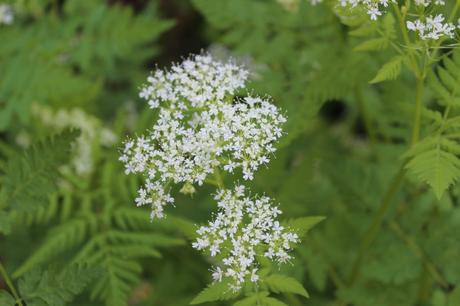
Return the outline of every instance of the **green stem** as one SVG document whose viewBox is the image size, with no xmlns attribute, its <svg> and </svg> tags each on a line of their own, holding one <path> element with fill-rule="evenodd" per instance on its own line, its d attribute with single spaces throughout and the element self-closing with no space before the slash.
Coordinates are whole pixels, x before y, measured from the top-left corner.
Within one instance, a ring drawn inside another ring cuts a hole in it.
<svg viewBox="0 0 460 306">
<path fill-rule="evenodd" d="M 6 270 L 1 262 L 0 263 L 0 274 L 5 281 L 12 294 L 15 299 L 17 304 L 20 306 L 24 306 L 21 299 L 18 294 Z"/>
<path fill-rule="evenodd" d="M 424 83 L 424 77 L 422 76 L 417 76 L 416 81 L 416 103 L 415 107 L 414 120 L 412 133 L 411 146 L 412 147 L 419 141 L 420 135 L 421 120 L 422 108 L 423 89 Z"/>
<path fill-rule="evenodd" d="M 377 212 L 374 216 L 371 224 L 365 233 L 358 250 L 358 254 L 352 266 L 352 270 L 348 281 L 348 285 L 351 286 L 356 280 L 359 274 L 361 268 L 362 262 L 368 250 L 372 243 L 375 239 L 379 231 L 386 213 L 390 206 L 403 181 L 405 171 L 403 166 L 402 166 L 393 180 L 389 188 L 385 194 L 383 198 L 380 206 Z"/>
<path fill-rule="evenodd" d="M 454 19 L 457 13 L 460 8 L 460 0 L 456 0 L 456 3 L 454 7 L 448 20 L 448 22 L 452 22 Z"/>
<path fill-rule="evenodd" d="M 399 22 L 399 24 L 403 39 L 408 48 L 410 47 L 411 43 L 407 29 L 405 21 L 405 14 L 404 16 L 402 15 L 399 7 L 397 3 L 393 3 L 393 8 Z M 410 62 L 413 71 L 416 75 L 419 74 L 419 71 L 417 63 L 413 55 L 412 50 L 408 49 L 408 55 Z"/>
</svg>

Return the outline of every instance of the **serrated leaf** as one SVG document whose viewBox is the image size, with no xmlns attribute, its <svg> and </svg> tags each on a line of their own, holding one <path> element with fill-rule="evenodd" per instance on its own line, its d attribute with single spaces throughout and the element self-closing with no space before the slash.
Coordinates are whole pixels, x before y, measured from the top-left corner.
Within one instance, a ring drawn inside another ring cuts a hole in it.
<svg viewBox="0 0 460 306">
<path fill-rule="evenodd" d="M 294 278 L 278 274 L 273 274 L 264 279 L 264 283 L 268 286 L 271 291 L 275 293 L 293 293 L 301 295 L 307 298 L 310 297 L 308 293 L 301 283 Z"/>
<path fill-rule="evenodd" d="M 395 37 L 396 30 L 395 29 L 395 19 L 393 15 L 394 14 L 386 14 L 383 18 L 382 27 L 386 37 L 389 39 L 391 39 Z"/>
<path fill-rule="evenodd" d="M 428 138 L 411 150 L 409 154 L 414 157 L 407 163 L 406 168 L 416 176 L 430 185 L 433 189 L 438 199 L 442 197 L 444 191 L 460 177 L 460 161 L 456 155 L 450 152 L 445 150 L 445 145 L 440 137 L 435 138 Z"/>
<path fill-rule="evenodd" d="M 372 84 L 378 83 L 384 81 L 397 79 L 401 72 L 401 68 L 403 60 L 403 57 L 399 56 L 396 56 L 391 59 L 380 68 L 376 75 L 369 83 Z"/>
<path fill-rule="evenodd" d="M 217 282 L 210 285 L 202 291 L 192 300 L 190 304 L 193 305 L 201 304 L 206 302 L 210 302 L 222 300 L 228 300 L 236 297 L 238 293 L 234 293 L 230 288 L 228 282 L 223 281 L 221 282 Z"/>
<path fill-rule="evenodd" d="M 381 50 L 386 48 L 388 44 L 388 42 L 386 38 L 373 38 L 375 39 L 370 39 L 363 42 L 353 48 L 354 51 L 376 51 Z"/>
<path fill-rule="evenodd" d="M 434 91 L 439 99 L 438 103 L 445 106 L 449 105 L 453 107 L 460 107 L 460 90 L 458 86 L 460 82 L 460 58 L 457 56 L 458 52 L 456 50 L 452 58 L 447 57 L 443 59 L 442 64 L 444 65 L 438 65 L 436 72 L 431 73 L 428 78 L 430 86 Z"/>
</svg>

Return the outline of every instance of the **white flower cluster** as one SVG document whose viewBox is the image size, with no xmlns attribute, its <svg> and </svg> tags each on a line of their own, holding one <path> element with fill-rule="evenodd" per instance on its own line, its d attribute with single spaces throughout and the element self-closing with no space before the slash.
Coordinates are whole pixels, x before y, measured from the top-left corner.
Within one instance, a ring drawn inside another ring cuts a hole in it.
<svg viewBox="0 0 460 306">
<path fill-rule="evenodd" d="M 418 19 L 413 22 L 411 21 L 407 21 L 407 26 L 408 30 L 412 31 L 417 32 L 420 38 L 424 40 L 432 39 L 433 40 L 437 40 L 443 36 L 446 36 L 452 38 L 454 37 L 454 32 L 456 28 L 453 23 L 444 23 L 444 15 L 439 14 L 435 16 L 427 16 L 425 21 Z"/>
<path fill-rule="evenodd" d="M 93 153 L 95 143 L 105 146 L 112 146 L 117 140 L 117 136 L 109 129 L 103 126 L 100 120 L 88 114 L 81 109 L 76 108 L 72 109 L 61 109 L 57 111 L 45 106 L 34 104 L 32 109 L 34 116 L 40 120 L 42 124 L 60 130 L 67 128 L 77 128 L 82 132 L 76 141 L 76 145 L 74 149 L 75 155 L 71 162 L 74 169 L 77 174 L 84 176 L 91 174 L 94 168 Z"/>
<path fill-rule="evenodd" d="M 371 19 L 372 20 L 377 20 L 378 16 L 382 15 L 381 7 L 388 7 L 388 6 L 391 2 L 395 3 L 395 0 L 339 0 L 342 7 L 350 6 L 353 8 L 360 6 L 365 8 Z"/>
<path fill-rule="evenodd" d="M 211 256 L 219 256 L 223 262 L 213 270 L 213 280 L 219 282 L 225 278 L 230 280 L 230 286 L 234 291 L 238 291 L 246 280 L 257 282 L 259 278 L 257 274 L 258 268 L 258 262 L 256 256 L 261 254 L 270 259 L 282 263 L 286 262 L 292 257 L 287 253 L 292 249 L 292 245 L 299 242 L 298 235 L 281 225 L 276 219 L 282 212 L 272 202 L 270 198 L 265 196 L 252 199 L 245 196 L 245 186 L 238 185 L 232 190 L 220 190 L 214 198 L 218 203 L 218 210 L 214 220 L 210 221 L 208 225 L 200 227 L 197 232 L 199 236 L 193 244 L 195 249 L 208 251 Z"/>
<path fill-rule="evenodd" d="M 14 16 L 12 7 L 10 5 L 6 4 L 0 4 L 0 25 L 3 24 L 8 25 L 12 24 L 14 20 Z"/>
<path fill-rule="evenodd" d="M 137 205 L 152 205 L 151 218 L 163 217 L 164 206 L 173 202 L 166 188 L 170 183 L 201 184 L 219 167 L 230 173 L 237 169 L 241 169 L 244 179 L 252 179 L 255 170 L 269 161 L 269 157 L 275 150 L 273 144 L 282 134 L 281 125 L 286 120 L 269 100 L 258 97 L 247 96 L 242 98 L 235 98 L 238 90 L 244 88 L 249 72 L 231 62 L 218 62 L 208 55 L 198 55 L 173 66 L 169 71 L 157 70 L 148 79 L 148 84 L 142 88 L 140 96 L 146 99 L 152 109 L 158 109 L 158 119 L 148 134 L 126 142 L 120 159 L 125 165 L 126 173 L 140 173 L 146 176 L 146 184 L 139 191 L 139 196 L 136 200 Z"/>
<path fill-rule="evenodd" d="M 440 5 L 445 5 L 445 1 L 443 0 L 414 0 L 415 4 L 421 6 L 427 7 L 431 4 Z"/>
<path fill-rule="evenodd" d="M 445 17 L 441 14 L 434 16 L 430 15 L 414 21 L 407 21 L 406 25 L 408 30 L 418 33 L 419 37 L 424 40 L 437 40 L 442 37 L 445 36 L 452 38 L 457 27 L 452 23 L 444 21 Z M 338 0 L 342 6 L 348 6 L 355 7 L 360 6 L 365 8 L 370 16 L 371 20 L 377 20 L 378 16 L 381 16 L 383 12 L 382 8 L 388 7 L 389 3 L 396 3 L 395 0 Z M 432 4 L 440 6 L 446 5 L 444 0 L 414 0 L 414 5 L 426 7 Z"/>
</svg>

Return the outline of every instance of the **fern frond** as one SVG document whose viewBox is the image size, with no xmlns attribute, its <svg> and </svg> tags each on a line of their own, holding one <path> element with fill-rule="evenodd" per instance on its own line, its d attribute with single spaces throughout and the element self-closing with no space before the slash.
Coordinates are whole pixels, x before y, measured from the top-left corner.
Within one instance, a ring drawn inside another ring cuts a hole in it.
<svg viewBox="0 0 460 306">
<path fill-rule="evenodd" d="M 416 176 L 430 185 L 433 189 L 439 200 L 442 196 L 444 191 L 448 189 L 450 185 L 457 181 L 460 176 L 460 159 L 448 149 L 456 144 L 449 143 L 449 141 L 439 136 L 437 137 L 429 137 L 415 147 L 415 148 L 406 154 L 413 158 L 407 163 L 406 168 Z"/>
<path fill-rule="evenodd" d="M 232 291 L 229 286 L 228 282 L 222 281 L 223 282 L 218 282 L 210 284 L 209 286 L 202 291 L 191 301 L 191 305 L 195 305 L 204 303 L 208 302 L 212 302 L 232 299 L 238 296 L 238 294 Z"/>
<path fill-rule="evenodd" d="M 458 86 L 460 82 L 460 52 L 455 51 L 451 58 L 447 57 L 442 60 L 443 65 L 438 66 L 436 73 L 432 73 L 429 79 L 429 83 L 431 87 L 439 99 L 438 98 L 438 103 L 444 106 L 449 106 L 453 107 L 458 108 L 460 107 L 460 90 Z"/>
<path fill-rule="evenodd" d="M 404 58 L 401 56 L 396 56 L 391 59 L 380 68 L 376 75 L 369 83 L 373 84 L 388 80 L 395 80 L 400 74 L 403 61 Z"/>
<path fill-rule="evenodd" d="M 3 182 L 2 195 L 2 199 L 11 210 L 24 211 L 30 211 L 44 205 L 48 202 L 48 198 L 56 189 L 56 178 L 59 176 L 58 167 L 68 161 L 70 156 L 70 146 L 80 132 L 67 130 L 60 134 L 34 146 L 22 154 L 9 161 Z"/>
<path fill-rule="evenodd" d="M 17 268 L 13 275 L 14 277 L 18 277 L 22 275 L 26 272 L 35 267 L 54 258 L 59 254 L 75 247 L 82 243 L 86 237 L 91 224 L 98 221 L 93 217 L 88 217 L 86 218 L 76 218 L 60 226 L 55 227 L 49 234 L 48 237 L 42 245 L 21 265 Z"/>
<path fill-rule="evenodd" d="M 23 301 L 29 306 L 65 306 L 68 302 L 72 301 L 74 297 L 83 291 L 83 290 L 99 273 L 97 269 L 81 266 L 73 266 L 68 267 L 62 271 L 52 268 L 45 270 L 39 268 L 32 270 L 24 275 L 19 281 L 19 292 Z"/>
</svg>

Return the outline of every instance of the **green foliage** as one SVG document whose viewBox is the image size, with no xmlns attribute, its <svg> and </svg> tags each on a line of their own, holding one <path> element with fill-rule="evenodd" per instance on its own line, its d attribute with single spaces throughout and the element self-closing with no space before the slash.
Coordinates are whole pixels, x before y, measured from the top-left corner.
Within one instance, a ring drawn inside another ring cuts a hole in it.
<svg viewBox="0 0 460 306">
<path fill-rule="evenodd" d="M 51 228 L 47 237 L 31 256 L 17 268 L 13 275 L 18 277 L 37 266 L 57 259 L 72 250 L 74 254 L 70 262 L 85 264 L 94 267 L 100 267 L 103 273 L 98 278 L 91 290 L 91 296 L 105 301 L 106 305 L 126 305 L 133 286 L 139 283 L 142 270 L 139 260 L 143 258 L 162 256 L 157 247 L 170 247 L 184 245 L 184 240 L 155 232 L 157 228 L 149 222 L 148 212 L 134 207 L 127 207 L 117 204 L 118 191 L 114 189 L 117 183 L 127 184 L 123 176 L 113 176 L 113 164 L 106 164 L 102 171 L 102 176 L 99 189 L 94 195 L 85 194 L 75 202 L 81 201 L 80 211 L 66 219 L 64 224 Z M 176 218 L 171 221 L 173 227 L 177 219 L 179 225 L 187 222 Z M 100 207 L 101 203 L 107 203 L 104 207 Z M 102 210 L 96 210 L 99 206 Z"/>
<path fill-rule="evenodd" d="M 402 9 L 401 1 L 383 9 L 377 21 L 370 21 L 365 9 L 344 7 L 331 0 L 312 6 L 308 0 L 216 0 L 120 1 L 66 0 L 17 1 L 4 1 L 14 6 L 14 24 L 0 26 L 0 259 L 25 306 L 123 306 L 133 306 L 205 304 L 219 306 L 331 306 L 460 306 L 460 200 L 460 129 L 460 56 L 457 39 L 421 40 L 416 32 L 403 32 L 405 22 L 417 19 L 417 15 L 442 14 L 458 19 L 454 1 L 422 8 L 413 4 Z M 155 114 L 135 97 L 153 65 L 163 66 L 208 46 L 217 57 L 231 56 L 248 64 L 255 94 L 269 94 L 287 116 L 282 142 L 267 168 L 257 172 L 254 181 L 243 183 L 259 194 L 267 194 L 279 203 L 284 226 L 296 231 L 301 238 L 288 265 L 276 265 L 260 258 L 259 283 L 247 282 L 241 292 L 233 293 L 225 282 L 210 284 L 209 265 L 215 265 L 216 257 L 200 256 L 191 246 L 197 227 L 215 211 L 211 186 L 200 186 L 193 195 L 184 195 L 174 188 L 170 191 L 177 197 L 174 209 L 167 209 L 167 219 L 150 222 L 148 208 L 133 207 L 140 180 L 125 175 L 117 152 L 126 135 L 135 135 L 151 128 Z M 32 104 L 43 104 L 55 112 L 75 108 L 99 120 L 100 126 L 113 131 L 116 141 L 109 145 L 96 138 L 82 146 L 95 169 L 83 177 L 67 167 L 82 139 L 74 132 L 53 130 L 33 112 Z M 19 305 L 3 274 L 0 278 L 0 306 Z"/>
<path fill-rule="evenodd" d="M 408 156 L 412 158 L 406 167 L 419 178 L 430 185 L 433 189 L 437 197 L 440 199 L 444 192 L 446 190 L 457 180 L 460 175 L 460 161 L 454 153 L 448 152 L 451 151 L 458 152 L 458 146 L 457 144 L 439 136 L 435 136 L 424 139 L 424 141 L 418 144 L 413 150 L 408 152 Z"/>
<path fill-rule="evenodd" d="M 34 209 L 35 205 L 42 205 L 47 202 L 47 195 L 56 190 L 56 184 L 55 179 L 58 175 L 58 167 L 69 160 L 71 144 L 79 134 L 77 131 L 66 131 L 59 135 L 49 139 L 27 150 L 23 155 L 19 155 L 9 162 L 5 172 L 5 178 L 3 181 L 3 201 L 13 210 L 25 211 Z"/>
<path fill-rule="evenodd" d="M 203 304 L 201 303 L 212 302 L 222 300 L 227 300 L 235 298 L 237 295 L 229 287 L 227 282 L 218 282 L 210 285 L 201 292 L 192 300 L 190 304 L 192 305 Z"/>
<path fill-rule="evenodd" d="M 64 306 L 82 292 L 85 288 L 98 274 L 97 269 L 93 269 L 83 266 L 72 265 L 60 271 L 56 268 L 51 268 L 45 271 L 39 268 L 35 269 L 24 275 L 19 281 L 18 287 L 21 300 L 29 306 Z M 0 294 L 0 300 L 4 306 L 15 306 L 15 299 L 8 293 L 3 290 Z"/>
<path fill-rule="evenodd" d="M 406 167 L 417 177 L 431 186 L 439 200 L 449 187 L 457 181 L 460 175 L 460 159 L 457 157 L 460 151 L 460 147 L 457 142 L 458 124 L 459 117 L 457 116 L 458 102 L 459 97 L 457 84 L 460 80 L 460 56 L 458 52 L 454 52 L 451 57 L 445 57 L 442 62 L 444 67 L 438 67 L 436 75 L 433 72 L 429 80 L 438 104 L 444 108 L 443 112 L 438 111 L 426 110 L 426 115 L 433 124 L 424 140 L 420 142 L 405 155 L 410 159 Z"/>
<path fill-rule="evenodd" d="M 56 179 L 59 174 L 59 166 L 69 161 L 71 145 L 75 140 L 79 133 L 78 131 L 64 131 L 64 132 L 32 147 L 23 153 L 16 156 L 9 160 L 5 172 L 0 198 L 0 209 L 3 205 L 7 212 L 0 210 L 0 228 L 3 232 L 8 233 L 10 229 L 9 220 L 11 212 L 24 212 L 36 210 L 41 206 L 46 205 L 49 195 L 57 190 Z"/>
<path fill-rule="evenodd" d="M 396 56 L 388 61 L 387 63 L 383 65 L 377 73 L 377 74 L 369 83 L 373 84 L 388 80 L 395 80 L 399 76 L 401 72 L 401 68 L 403 60 L 404 59 L 400 56 Z"/>
<path fill-rule="evenodd" d="M 313 9 L 302 0 L 298 11 L 294 13 L 285 12 L 276 1 L 264 1 L 226 0 L 222 1 L 204 0 L 194 0 L 193 2 L 209 23 L 219 31 L 218 42 L 230 47 L 238 54 L 250 55 L 254 62 L 251 67 L 259 77 L 253 83 L 261 94 L 270 94 L 278 105 L 286 111 L 289 119 L 285 127 L 286 134 L 281 141 L 281 146 L 287 145 L 307 129 L 311 128 L 311 123 L 321 106 L 328 100 L 339 99 L 353 93 L 357 84 L 365 83 L 371 78 L 372 66 L 365 64 L 369 59 L 366 55 L 354 53 L 344 38 L 340 21 L 327 7 L 318 6 Z M 327 44 L 318 43 L 319 40 L 329 41 Z M 347 71 L 347 74 L 338 74 L 337 71 Z"/>
<path fill-rule="evenodd" d="M 260 292 L 246 298 L 237 302 L 232 306 L 253 306 L 257 305 L 272 306 L 285 306 L 288 304 L 286 304 L 281 301 L 271 297 L 268 297 L 268 293 L 266 292 Z"/>
<path fill-rule="evenodd" d="M 309 217 L 305 217 L 289 220 L 286 224 L 289 228 L 293 229 L 301 238 L 305 236 L 314 226 L 321 222 L 326 218 L 324 217 L 315 217 L 311 216 Z"/>
<path fill-rule="evenodd" d="M 0 293 L 0 301 L 2 304 L 0 305 L 10 306 L 14 306 L 15 304 L 15 299 L 7 292 L 3 290 L 1 290 Z"/>
<path fill-rule="evenodd" d="M 308 293 L 302 285 L 295 279 L 291 277 L 283 276 L 285 275 L 272 274 L 265 278 L 264 282 L 272 292 L 277 293 L 293 293 L 301 295 L 307 298 L 309 297 Z"/>
<path fill-rule="evenodd" d="M 18 21 L 11 26 L 2 28 L 0 32 L 0 40 L 9 42 L 0 46 L 0 130 L 5 130 L 17 119 L 24 123 L 29 119 L 31 103 L 59 104 L 66 100 L 67 106 L 87 104 L 93 102 L 102 95 L 103 86 L 107 86 L 111 82 L 130 82 L 135 75 L 120 73 L 120 66 L 140 64 L 157 51 L 155 47 L 144 48 L 164 31 L 171 26 L 170 22 L 159 20 L 154 6 L 149 6 L 141 15 L 135 16 L 131 8 L 119 5 L 110 6 L 103 1 L 82 0 L 67 0 L 60 8 L 58 3 L 54 3 L 49 13 L 45 2 L 38 5 L 28 4 L 23 7 L 18 3 Z M 34 21 L 30 27 L 27 22 L 21 23 L 21 19 Z"/>
</svg>

